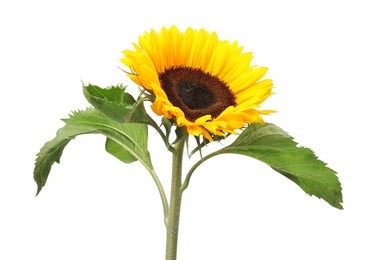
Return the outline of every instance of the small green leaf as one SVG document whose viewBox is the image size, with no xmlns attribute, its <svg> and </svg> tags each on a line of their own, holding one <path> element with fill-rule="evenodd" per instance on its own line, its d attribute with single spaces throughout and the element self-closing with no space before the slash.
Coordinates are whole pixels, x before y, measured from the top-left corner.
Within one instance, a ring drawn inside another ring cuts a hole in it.
<svg viewBox="0 0 377 260">
<path fill-rule="evenodd" d="M 109 152 L 121 160 L 125 159 L 127 153 L 134 158 L 140 161 L 146 168 L 150 172 L 154 173 L 153 167 L 151 162 L 149 153 L 147 149 L 147 127 L 145 124 L 131 123 L 126 123 L 122 124 L 111 119 L 102 113 L 92 108 L 88 108 L 87 110 L 75 112 L 68 119 L 62 120 L 67 124 L 59 129 L 55 138 L 45 144 L 37 155 L 34 171 L 34 178 L 38 186 L 37 194 L 41 191 L 47 180 L 52 166 L 55 162 L 59 163 L 61 156 L 66 145 L 78 135 L 87 134 L 101 134 L 107 137 L 110 143 L 111 150 L 117 147 L 125 153 Z"/>
<path fill-rule="evenodd" d="M 143 106 L 143 102 L 137 102 L 130 94 L 125 92 L 125 88 L 121 85 L 117 86 L 112 86 L 108 88 L 103 88 L 93 85 L 89 84 L 88 86 L 83 86 L 84 95 L 90 104 L 92 104 L 95 108 L 114 120 L 115 120 L 121 123 L 125 122 L 132 123 L 149 123 L 149 119 Z"/>
<path fill-rule="evenodd" d="M 249 156 L 264 162 L 280 173 L 294 182 L 305 191 L 308 195 L 314 195 L 325 200 L 331 205 L 342 210 L 342 199 L 341 186 L 335 171 L 327 167 L 325 163 L 318 159 L 314 152 L 308 148 L 298 147 L 293 138 L 280 128 L 272 124 L 268 124 L 262 125 L 258 124 L 254 124 L 247 127 L 233 143 L 217 152 L 217 154 L 224 153 L 234 153 Z"/>
</svg>

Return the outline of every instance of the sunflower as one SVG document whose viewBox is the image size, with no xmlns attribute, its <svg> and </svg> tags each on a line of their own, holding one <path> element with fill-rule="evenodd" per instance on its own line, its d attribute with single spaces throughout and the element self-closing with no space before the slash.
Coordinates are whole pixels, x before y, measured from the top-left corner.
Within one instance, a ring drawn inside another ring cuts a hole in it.
<svg viewBox="0 0 377 260">
<path fill-rule="evenodd" d="M 204 29 L 196 30 L 189 28 L 182 33 L 174 25 L 171 29 L 163 27 L 160 33 L 153 30 L 139 37 L 138 44 L 133 44 L 135 50 L 123 50 L 124 57 L 120 61 L 133 71 L 128 75 L 133 81 L 153 94 L 155 98 L 151 106 L 152 110 L 158 115 L 173 119 L 178 126 L 186 127 L 188 133 L 197 136 L 202 135 L 211 142 L 214 135 L 224 136 L 228 133 L 236 134 L 236 130 L 254 122 L 264 123 L 261 114 L 270 114 L 272 110 L 257 110 L 260 104 L 271 95 L 272 83 L 270 79 L 261 80 L 268 68 L 251 66 L 252 53 L 242 53 L 243 48 L 238 46 L 238 42 L 232 42 L 219 40 L 215 32 L 210 33 Z"/>
</svg>

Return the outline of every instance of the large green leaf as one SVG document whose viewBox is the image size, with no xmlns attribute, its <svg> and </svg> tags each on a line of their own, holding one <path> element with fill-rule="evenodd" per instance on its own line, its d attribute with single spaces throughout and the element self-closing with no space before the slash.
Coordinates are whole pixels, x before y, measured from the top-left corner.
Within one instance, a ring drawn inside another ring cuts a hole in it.
<svg viewBox="0 0 377 260">
<path fill-rule="evenodd" d="M 217 154 L 224 153 L 231 153 L 240 154 L 252 157 L 266 163 L 275 170 L 294 182 L 304 190 L 307 194 L 316 196 L 323 199 L 333 206 L 340 209 L 342 208 L 342 199 L 341 186 L 335 171 L 327 167 L 325 163 L 318 159 L 314 152 L 308 148 L 298 147 L 293 138 L 280 128 L 272 124 L 268 124 L 262 125 L 258 124 L 254 124 L 245 129 L 233 143 L 217 152 Z"/>
<path fill-rule="evenodd" d="M 47 180 L 52 166 L 55 162 L 59 163 L 61 156 L 66 145 L 78 135 L 95 133 L 104 135 L 115 146 L 127 152 L 133 159 L 128 160 L 138 160 L 146 167 L 148 171 L 153 172 L 153 168 L 147 148 L 147 127 L 145 124 L 133 123 L 126 123 L 122 124 L 111 119 L 102 113 L 92 108 L 88 108 L 87 110 L 75 112 L 67 119 L 62 120 L 67 124 L 59 129 L 55 138 L 45 144 L 37 155 L 34 172 L 34 178 L 38 186 L 37 194 L 41 191 Z M 112 154 L 123 161 L 124 154 L 119 156 Z"/>
<path fill-rule="evenodd" d="M 112 86 L 107 88 L 103 88 L 93 85 L 89 84 L 88 86 L 83 86 L 83 91 L 85 96 L 89 103 L 93 105 L 96 109 L 100 111 L 109 117 L 121 123 L 125 122 L 132 123 L 149 123 L 150 120 L 143 106 L 143 102 L 137 102 L 129 93 L 125 92 L 125 88 L 121 85 L 117 86 Z"/>
</svg>

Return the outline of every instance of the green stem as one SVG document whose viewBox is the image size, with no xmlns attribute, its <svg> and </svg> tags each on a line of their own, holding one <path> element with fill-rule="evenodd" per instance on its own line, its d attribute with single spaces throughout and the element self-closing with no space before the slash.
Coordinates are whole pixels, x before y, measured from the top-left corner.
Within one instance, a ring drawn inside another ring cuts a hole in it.
<svg viewBox="0 0 377 260">
<path fill-rule="evenodd" d="M 166 220 L 168 217 L 169 208 L 167 199 L 164 188 L 163 187 L 156 173 L 155 173 L 154 169 L 150 169 L 149 171 L 158 189 L 161 199 L 163 206 L 164 217 L 165 225 L 167 225 Z"/>
<path fill-rule="evenodd" d="M 182 170 L 183 152 L 186 138 L 181 136 L 181 139 L 174 145 L 174 149 L 172 150 L 173 156 L 172 169 L 171 192 L 170 204 L 168 217 L 166 221 L 167 225 L 166 250 L 166 260 L 176 260 L 177 252 L 179 222 L 181 203 L 182 193 L 180 190 L 182 182 Z"/>
</svg>

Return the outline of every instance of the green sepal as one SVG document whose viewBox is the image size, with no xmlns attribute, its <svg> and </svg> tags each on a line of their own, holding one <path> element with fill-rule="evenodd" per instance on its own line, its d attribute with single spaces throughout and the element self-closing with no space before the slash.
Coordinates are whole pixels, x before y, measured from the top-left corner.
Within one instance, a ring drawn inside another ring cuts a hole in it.
<svg viewBox="0 0 377 260">
<path fill-rule="evenodd" d="M 197 147 L 192 150 L 188 155 L 188 156 L 190 159 L 192 155 L 196 153 L 196 151 L 199 151 L 200 157 L 201 158 L 203 158 L 202 149 L 200 148 L 205 147 L 203 146 L 207 144 L 206 143 L 205 141 L 201 142 L 200 140 L 200 136 L 194 136 L 197 146 Z M 205 138 L 204 140 L 206 140 Z M 207 142 L 209 142 L 208 140 Z"/>
<path fill-rule="evenodd" d="M 210 143 L 210 141 L 204 138 L 203 139 L 201 142 L 200 137 L 201 136 L 195 136 L 196 143 L 197 145 L 188 155 L 189 158 L 191 158 L 195 153 L 199 151 L 200 153 L 200 157 L 204 157 L 202 155 L 202 148 L 206 146 L 206 145 Z M 212 139 L 214 142 L 219 142 L 225 139 L 225 137 L 223 136 L 218 135 L 214 135 L 213 134 Z M 227 137 L 231 134 L 227 133 L 226 136 Z"/>
<path fill-rule="evenodd" d="M 78 135 L 87 134 L 102 134 L 122 151 L 124 151 L 132 156 L 143 164 L 149 172 L 153 172 L 153 168 L 147 146 L 147 125 L 138 123 L 120 123 L 108 117 L 102 113 L 92 108 L 89 108 L 84 111 L 75 112 L 67 119 L 62 120 L 67 124 L 58 130 L 55 138 L 45 144 L 41 149 L 37 156 L 34 171 L 34 178 L 38 186 L 37 195 L 41 190 L 46 182 L 53 164 L 59 162 L 64 149 L 68 143 Z M 126 160 L 124 155 L 112 154 L 123 161 Z"/>
<path fill-rule="evenodd" d="M 331 205 L 342 210 L 342 198 L 341 185 L 337 177 L 336 172 L 331 169 L 315 155 L 313 151 L 308 148 L 302 147 L 298 147 L 293 138 L 280 128 L 275 125 L 267 123 L 266 125 L 256 124 L 248 126 L 232 144 L 216 152 L 217 154 L 226 153 L 232 153 L 245 155 L 259 160 L 269 165 L 276 171 L 280 173 L 294 182 L 308 194 L 313 195 L 326 201 Z"/>
<path fill-rule="evenodd" d="M 169 119 L 164 116 L 163 116 L 161 121 L 162 123 L 162 125 L 165 129 L 165 143 L 169 143 L 169 139 L 171 132 L 172 127 L 174 124 L 172 119 Z"/>
<path fill-rule="evenodd" d="M 187 140 L 188 136 L 186 130 L 186 128 L 184 127 L 176 127 L 175 131 L 176 137 L 176 139 L 172 142 L 172 146 L 173 145 L 179 142 L 182 138 L 186 138 Z"/>
</svg>

